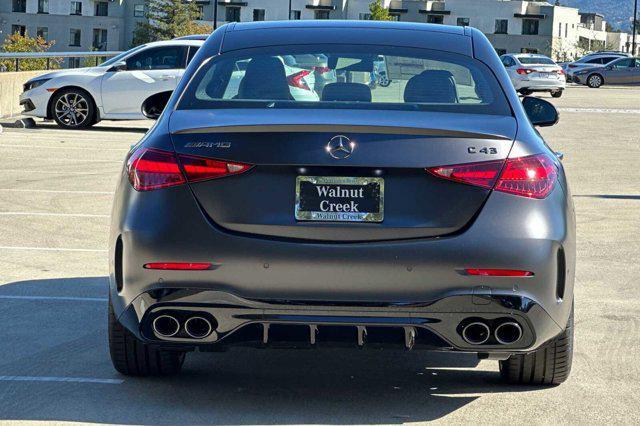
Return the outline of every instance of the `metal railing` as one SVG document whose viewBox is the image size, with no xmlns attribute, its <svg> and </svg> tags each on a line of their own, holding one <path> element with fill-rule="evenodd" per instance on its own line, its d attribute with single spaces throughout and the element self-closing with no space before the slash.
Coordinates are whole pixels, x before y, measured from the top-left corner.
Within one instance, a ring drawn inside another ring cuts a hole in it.
<svg viewBox="0 0 640 426">
<path fill-rule="evenodd" d="M 20 59 L 46 59 L 46 70 L 50 70 L 52 60 L 67 58 L 95 58 L 95 66 L 99 64 L 101 58 L 107 58 L 115 56 L 121 53 L 121 51 L 93 51 L 89 52 L 0 52 L 0 61 L 5 60 L 12 60 L 14 64 L 14 71 L 20 71 Z"/>
</svg>

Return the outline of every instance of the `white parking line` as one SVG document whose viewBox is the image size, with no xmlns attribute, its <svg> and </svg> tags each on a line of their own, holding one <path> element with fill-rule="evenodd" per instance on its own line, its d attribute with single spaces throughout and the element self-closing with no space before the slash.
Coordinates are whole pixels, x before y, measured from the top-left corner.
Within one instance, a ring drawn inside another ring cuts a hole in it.
<svg viewBox="0 0 640 426">
<path fill-rule="evenodd" d="M 95 218 L 109 218 L 111 215 L 101 214 L 97 214 L 63 213 L 59 213 L 37 212 L 4 212 L 0 211 L 0 216 L 34 216 L 57 217 L 72 217 Z"/>
<path fill-rule="evenodd" d="M 108 195 L 112 195 L 115 193 L 112 191 L 93 191 L 71 190 L 52 190 L 30 189 L 24 189 L 4 188 L 0 188 L 0 192 L 22 192 L 45 193 L 49 193 L 72 194 L 89 194 Z"/>
<path fill-rule="evenodd" d="M 109 250 L 103 249 L 92 249 L 70 248 L 64 248 L 42 247 L 37 247 L 15 246 L 0 246 L 0 250 L 6 250 L 29 251 L 49 251 L 72 252 L 98 252 L 103 253 Z"/>
<path fill-rule="evenodd" d="M 109 302 L 107 298 L 76 297 L 49 296 L 31 296 L 9 295 L 0 295 L 0 300 L 22 300 L 45 301 L 63 301 L 98 302 L 102 303 Z"/>
<path fill-rule="evenodd" d="M 90 172 L 85 172 L 63 171 L 53 171 L 37 170 L 15 169 L 0 169 L 0 172 L 26 173 L 35 174 L 56 174 L 61 175 L 59 174 L 66 175 L 96 175 L 98 176 L 106 174 L 110 174 L 112 175 L 118 172 L 110 171 L 105 171 L 100 173 Z"/>
<path fill-rule="evenodd" d="M 640 109 L 624 109 L 602 108 L 557 108 L 561 112 L 573 112 L 580 113 L 578 112 L 593 113 L 608 113 L 629 114 L 640 114 Z"/>
<path fill-rule="evenodd" d="M 125 380 L 117 379 L 86 378 L 80 377 L 67 377 L 45 376 L 0 376 L 0 381 L 29 382 L 59 382 L 82 383 L 109 384 L 122 384 Z"/>
<path fill-rule="evenodd" d="M 33 145 L 9 144 L 0 144 L 0 148 L 26 148 L 49 149 L 58 149 L 71 150 L 96 151 L 96 148 L 73 147 L 61 146 Z M 125 153 L 129 151 L 129 147 L 123 148 L 104 148 L 100 147 L 99 152 L 108 151 L 115 151 Z"/>
</svg>

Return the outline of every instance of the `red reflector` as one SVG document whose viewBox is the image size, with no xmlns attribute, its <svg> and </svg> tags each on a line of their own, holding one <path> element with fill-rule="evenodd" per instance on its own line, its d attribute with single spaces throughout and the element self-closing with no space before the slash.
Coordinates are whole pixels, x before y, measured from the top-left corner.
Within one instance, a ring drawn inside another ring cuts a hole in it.
<svg viewBox="0 0 640 426">
<path fill-rule="evenodd" d="M 304 78 L 311 73 L 307 70 L 303 70 L 287 77 L 288 85 L 294 87 L 306 90 L 311 90 Z"/>
<path fill-rule="evenodd" d="M 494 190 L 496 190 L 526 197 L 541 199 L 546 197 L 552 190 L 556 181 L 557 174 L 554 162 L 545 154 L 536 155 L 511 159 L 508 159 L 497 183 Z"/>
<path fill-rule="evenodd" d="M 458 182 L 521 196 L 540 199 L 545 198 L 552 190 L 557 179 L 556 165 L 551 158 L 544 154 L 502 160 L 428 168 L 426 171 L 438 177 Z"/>
<path fill-rule="evenodd" d="M 193 182 L 217 178 L 230 175 L 242 173 L 251 168 L 251 165 L 239 163 L 223 161 L 206 158 L 184 155 L 180 155 L 179 157 L 188 181 Z"/>
<path fill-rule="evenodd" d="M 470 268 L 464 270 L 468 275 L 481 276 L 491 276 L 514 277 L 520 277 L 533 276 L 534 274 L 533 272 L 521 270 L 497 269 L 478 269 Z"/>
<path fill-rule="evenodd" d="M 153 149 L 140 149 L 132 154 L 128 160 L 127 164 L 127 168 L 129 180 L 134 188 L 139 191 L 145 191 L 167 187 L 182 184 L 186 182 L 174 154 L 169 152 Z"/>
<path fill-rule="evenodd" d="M 478 163 L 470 163 L 457 165 L 438 167 L 426 169 L 431 174 L 450 180 L 477 186 L 489 189 L 493 187 L 504 164 L 502 159 L 497 161 L 493 161 Z"/>
<path fill-rule="evenodd" d="M 160 263 L 149 263 L 144 265 L 144 269 L 169 270 L 206 270 L 211 268 L 212 264 L 210 263 L 185 263 L 165 262 Z"/>
</svg>

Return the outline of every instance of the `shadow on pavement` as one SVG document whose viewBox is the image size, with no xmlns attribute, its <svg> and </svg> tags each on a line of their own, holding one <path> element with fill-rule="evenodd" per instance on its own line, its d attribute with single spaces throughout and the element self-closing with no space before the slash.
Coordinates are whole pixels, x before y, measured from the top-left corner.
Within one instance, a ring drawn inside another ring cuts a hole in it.
<svg viewBox="0 0 640 426">
<path fill-rule="evenodd" d="M 139 133 L 146 133 L 153 124 L 151 122 L 146 126 L 117 125 L 118 122 L 111 122 L 113 125 L 107 125 L 99 124 L 92 127 L 78 130 L 82 132 L 116 132 Z M 47 129 L 47 131 L 70 131 L 59 127 L 55 122 L 49 122 L 37 121 L 35 127 L 29 129 Z M 7 128 L 24 128 L 15 124 L 16 119 L 7 119 L 3 121 L 0 121 L 0 126 Z"/>
<path fill-rule="evenodd" d="M 601 194 L 598 194 L 594 195 L 574 195 L 575 198 L 593 198 L 608 199 L 631 200 L 640 200 L 640 195 L 615 195 Z"/>
<path fill-rule="evenodd" d="M 25 281 L 0 286 L 0 316 L 3 326 L 0 333 L 0 420 L 42 420 L 133 424 L 390 424 L 438 419 L 489 393 L 534 390 L 529 388 L 507 386 L 500 383 L 497 371 L 474 369 L 479 363 L 474 355 L 464 354 L 346 349 L 292 350 L 267 350 L 236 348 L 222 353 L 189 353 L 181 375 L 161 378 L 133 378 L 121 376 L 113 370 L 109 358 L 107 344 L 107 277 L 91 277 Z M 64 378 L 111 379 L 111 383 L 63 381 Z M 56 297 L 64 299 L 8 299 L 1 296 Z M 62 379 L 44 382 L 36 379 L 44 376 Z M 12 380 L 17 376 L 28 379 L 21 381 Z M 71 297 L 91 299 L 83 301 Z"/>
</svg>

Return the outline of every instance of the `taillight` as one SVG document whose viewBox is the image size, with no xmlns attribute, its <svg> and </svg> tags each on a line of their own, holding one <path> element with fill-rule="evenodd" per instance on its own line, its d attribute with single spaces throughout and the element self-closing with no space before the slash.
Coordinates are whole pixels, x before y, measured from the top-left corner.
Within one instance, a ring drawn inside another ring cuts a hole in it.
<svg viewBox="0 0 640 426">
<path fill-rule="evenodd" d="M 521 69 L 517 69 L 516 72 L 521 75 L 527 75 L 532 73 L 536 71 L 532 69 L 519 68 Z"/>
<path fill-rule="evenodd" d="M 319 74 L 323 74 L 327 73 L 331 71 L 331 68 L 328 67 L 316 66 L 312 68 Z"/>
<path fill-rule="evenodd" d="M 216 160 L 207 158 L 184 155 L 179 155 L 180 161 L 183 167 L 186 177 L 189 182 L 194 182 L 222 177 L 242 173 L 250 169 L 253 166 L 246 164 Z"/>
<path fill-rule="evenodd" d="M 303 70 L 287 77 L 288 85 L 294 87 L 306 90 L 311 90 L 308 85 L 304 79 L 311 72 L 307 70 Z"/>
<path fill-rule="evenodd" d="M 495 183 L 504 164 L 504 160 L 493 161 L 478 163 L 470 163 L 458 165 L 430 168 L 427 171 L 437 176 L 450 180 L 490 189 L 494 187 Z"/>
<path fill-rule="evenodd" d="M 553 161 L 547 156 L 543 154 L 529 156 L 511 159 L 507 159 L 505 166 L 495 187 L 496 190 L 522 196 L 541 199 L 546 197 L 550 193 L 554 186 L 556 181 L 557 175 L 556 167 Z"/>
<path fill-rule="evenodd" d="M 128 176 L 131 184 L 137 191 L 146 191 L 178 185 L 186 183 L 186 180 L 181 171 L 174 153 L 153 149 L 140 149 L 132 154 L 128 160 L 127 165 Z"/>
<path fill-rule="evenodd" d="M 458 182 L 521 196 L 540 199 L 545 198 L 552 190 L 557 179 L 557 171 L 554 163 L 546 154 L 539 154 L 530 156 L 497 161 L 493 161 L 428 168 L 427 172 L 439 177 Z"/>
<path fill-rule="evenodd" d="M 559 69 L 558 71 L 557 69 L 557 73 L 560 75 L 564 75 L 565 73 L 563 69 Z"/>
<path fill-rule="evenodd" d="M 176 157 L 175 153 L 156 149 L 144 148 L 133 153 L 127 161 L 127 170 L 130 183 L 137 191 L 146 191 L 179 185 L 189 182 L 195 182 L 227 176 L 244 172 L 250 169 L 251 165 L 186 155 L 180 155 Z"/>
</svg>

